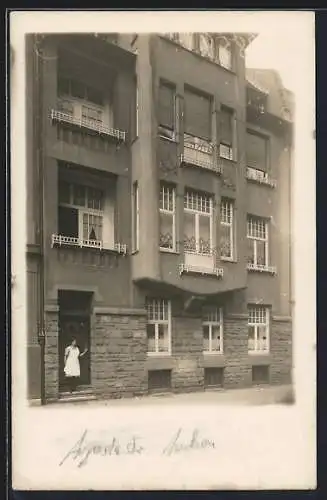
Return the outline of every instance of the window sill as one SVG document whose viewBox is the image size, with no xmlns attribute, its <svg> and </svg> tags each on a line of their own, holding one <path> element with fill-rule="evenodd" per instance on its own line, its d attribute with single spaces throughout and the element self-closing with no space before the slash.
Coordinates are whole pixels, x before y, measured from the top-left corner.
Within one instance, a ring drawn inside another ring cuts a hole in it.
<svg viewBox="0 0 327 500">
<path fill-rule="evenodd" d="M 263 179 L 251 177 L 247 175 L 246 174 L 246 179 L 249 183 L 250 182 L 268 187 L 272 188 L 276 188 L 277 184 L 278 183 L 274 180 L 270 179 Z"/>
<path fill-rule="evenodd" d="M 203 351 L 203 355 L 206 356 L 220 356 L 220 357 L 224 355 L 224 352 L 222 351 Z"/>
<path fill-rule="evenodd" d="M 205 276 L 205 275 L 213 277 L 220 278 L 223 276 L 223 268 L 205 268 L 203 267 L 184 264 L 180 264 L 179 267 L 179 273 L 181 277 L 184 274 L 192 274 L 201 275 Z"/>
<path fill-rule="evenodd" d="M 171 357 L 171 352 L 147 352 L 147 356 L 152 358 L 155 357 L 161 357 L 159 358 L 166 357 Z"/>
<path fill-rule="evenodd" d="M 127 246 L 124 244 L 117 243 L 112 247 L 103 247 L 101 241 L 93 240 L 85 240 L 73 237 L 69 237 L 55 234 L 52 235 L 51 246 L 53 248 L 78 248 L 96 250 L 100 251 L 111 252 L 126 255 L 127 253 Z"/>
<path fill-rule="evenodd" d="M 256 272 L 274 275 L 278 274 L 277 273 L 277 268 L 274 266 L 260 266 L 253 264 L 247 264 L 247 270 L 250 272 Z"/>
<path fill-rule="evenodd" d="M 135 250 L 134 249 L 131 253 L 131 255 L 135 255 L 139 253 L 139 249 Z"/>
<path fill-rule="evenodd" d="M 173 250 L 162 248 L 161 247 L 159 248 L 160 252 L 168 254 L 177 255 L 181 254 L 175 250 Z"/>
<path fill-rule="evenodd" d="M 175 144 L 178 144 L 178 142 L 176 138 L 171 138 L 164 136 L 160 134 L 158 134 L 158 138 Z"/>
<path fill-rule="evenodd" d="M 227 263 L 231 263 L 236 264 L 238 261 L 236 259 L 224 257 L 222 257 L 219 259 L 223 262 Z"/>
<path fill-rule="evenodd" d="M 265 357 L 270 355 L 270 352 L 268 351 L 261 351 L 257 350 L 259 351 L 248 351 L 248 355 L 251 356 L 265 356 Z"/>
</svg>

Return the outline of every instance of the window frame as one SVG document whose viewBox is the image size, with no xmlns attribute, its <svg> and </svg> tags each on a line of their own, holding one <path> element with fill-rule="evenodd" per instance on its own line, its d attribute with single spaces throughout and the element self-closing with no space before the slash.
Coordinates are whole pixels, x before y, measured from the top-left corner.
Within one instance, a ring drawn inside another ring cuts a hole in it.
<svg viewBox="0 0 327 500">
<path fill-rule="evenodd" d="M 104 237 L 104 230 L 105 226 L 110 227 L 110 220 L 106 218 L 105 213 L 105 207 L 106 191 L 99 188 L 95 188 L 92 186 L 78 182 L 73 182 L 62 179 L 58 182 L 67 184 L 69 187 L 69 202 L 61 202 L 58 195 L 58 207 L 62 207 L 70 209 L 76 210 L 78 215 L 78 223 L 77 225 L 78 239 L 84 241 L 95 241 L 103 244 L 104 242 L 103 235 Z M 84 238 L 83 232 L 84 232 L 83 222 L 84 215 L 93 215 L 102 218 L 102 239 L 91 240 L 88 238 Z M 102 200 L 103 204 L 102 209 L 97 209 L 88 207 L 88 192 L 92 189 L 96 189 L 102 193 Z M 74 187 L 83 187 L 85 190 L 84 205 L 79 205 L 74 202 Z M 112 229 L 113 237 L 113 241 L 115 241 L 115 228 L 113 225 Z M 58 228 L 58 232 L 60 235 L 59 226 Z"/>
<path fill-rule="evenodd" d="M 222 255 L 221 246 L 221 239 L 220 242 L 220 256 L 221 260 L 226 261 L 235 261 L 235 201 L 228 198 L 221 198 L 220 213 L 220 225 L 222 226 L 229 227 L 230 246 L 231 250 L 231 255 L 230 257 Z M 230 206 L 231 220 L 230 222 L 223 221 L 222 214 L 223 208 L 223 204 L 227 204 Z"/>
<path fill-rule="evenodd" d="M 188 253 L 196 255 L 205 256 L 211 256 L 213 251 L 213 196 L 209 195 L 199 192 L 191 190 L 186 190 L 184 196 L 184 212 L 189 214 L 194 215 L 194 223 L 195 243 L 196 247 L 195 251 L 189 249 L 185 249 L 185 242 L 184 245 L 184 253 Z M 199 221 L 200 217 L 209 217 L 209 233 L 210 249 L 210 253 L 202 252 L 201 253 L 200 248 L 199 239 L 200 233 L 199 229 L 200 225 Z M 189 193 L 193 196 L 200 197 L 201 200 L 203 198 L 207 201 L 209 201 L 209 212 L 204 211 L 194 208 L 189 208 L 185 206 L 185 197 L 188 197 Z M 185 223 L 184 225 L 184 236 L 185 234 Z"/>
<path fill-rule="evenodd" d="M 271 317 L 271 312 L 269 306 L 261 305 L 260 306 L 256 305 L 248 305 L 248 330 L 250 326 L 254 328 L 254 349 L 249 349 L 249 332 L 248 335 L 248 355 L 270 355 L 270 339 Z M 265 310 L 265 322 L 250 322 L 250 310 Z M 266 335 L 266 341 L 267 349 L 258 349 L 257 347 L 259 340 L 258 329 L 263 326 L 265 327 Z"/>
<path fill-rule="evenodd" d="M 140 225 L 140 221 L 139 198 L 139 185 L 138 181 L 134 181 L 132 185 L 132 253 L 135 253 L 139 251 Z"/>
<path fill-rule="evenodd" d="M 223 311 L 223 307 L 215 307 L 210 309 L 209 314 L 214 319 L 205 319 L 205 310 L 202 319 L 202 330 L 206 326 L 208 327 L 209 339 L 209 350 L 205 350 L 203 344 L 203 354 L 208 355 L 220 355 L 224 354 L 224 328 Z M 220 348 L 219 350 L 215 349 L 212 349 L 213 338 L 212 337 L 212 331 L 214 327 L 219 327 Z"/>
<path fill-rule="evenodd" d="M 231 133 L 232 134 L 230 144 L 225 140 L 219 140 L 219 157 L 223 159 L 234 161 L 236 160 L 235 146 L 236 142 L 236 128 L 235 124 L 236 116 L 236 111 L 232 108 L 221 103 L 220 110 L 220 114 L 224 113 L 229 115 L 230 119 L 230 123 Z M 223 148 L 228 148 L 228 153 L 224 154 L 223 152 Z M 220 135 L 220 130 L 219 133 Z"/>
<path fill-rule="evenodd" d="M 147 325 L 151 324 L 155 326 L 155 351 L 148 351 L 148 343 L 147 344 L 147 356 L 171 356 L 172 332 L 172 312 L 171 301 L 167 299 L 158 298 L 146 299 L 146 307 L 148 312 L 147 321 Z M 150 304 L 156 304 L 161 301 L 165 305 L 167 305 L 167 319 L 153 319 L 149 318 L 149 308 Z M 168 339 L 168 351 L 159 351 L 159 325 L 168 325 L 167 331 Z M 147 337 L 147 342 L 148 342 L 148 335 Z"/>
<path fill-rule="evenodd" d="M 247 146 L 245 150 L 246 156 L 246 167 L 255 170 L 262 172 L 263 172 L 268 176 L 269 176 L 270 168 L 270 136 L 262 133 L 256 130 L 251 128 L 247 128 L 246 131 L 246 140 L 249 135 L 252 136 L 256 136 L 254 137 L 259 138 L 264 141 L 265 145 L 265 151 L 264 166 L 260 165 L 255 166 L 251 164 L 248 163 L 247 154 Z"/>
<path fill-rule="evenodd" d="M 162 182 L 160 183 L 159 204 L 159 218 L 160 218 L 160 214 L 168 215 L 172 217 L 172 232 L 173 248 L 160 247 L 160 237 L 159 240 L 159 248 L 161 252 L 176 253 L 176 187 L 167 183 Z M 168 190 L 168 197 L 171 190 L 173 209 L 171 210 L 167 209 L 160 206 L 160 197 L 162 192 L 162 188 L 164 190 L 163 195 L 163 201 L 164 197 L 165 189 Z M 161 230 L 161 222 L 159 219 L 159 229 Z M 161 232 L 160 230 L 160 236 Z"/>
<path fill-rule="evenodd" d="M 255 267 L 253 268 L 258 268 L 267 269 L 269 266 L 269 223 L 265 218 L 256 216 L 248 215 L 247 220 L 247 240 L 253 241 L 253 262 L 247 262 Z M 265 228 L 265 238 L 257 236 L 249 235 L 249 225 L 250 221 L 259 221 L 263 223 Z M 257 249 L 258 243 L 256 242 L 264 242 L 265 254 L 265 262 L 263 265 L 258 263 L 258 253 Z"/>
<path fill-rule="evenodd" d="M 161 125 L 159 119 L 157 124 L 158 128 L 158 136 L 163 139 L 174 142 L 176 142 L 177 134 L 177 92 L 176 85 L 169 81 L 160 78 L 159 85 L 159 92 L 161 86 L 168 88 L 172 90 L 173 96 L 173 130 L 166 126 Z M 165 133 L 163 133 L 166 132 L 166 136 Z"/>
</svg>

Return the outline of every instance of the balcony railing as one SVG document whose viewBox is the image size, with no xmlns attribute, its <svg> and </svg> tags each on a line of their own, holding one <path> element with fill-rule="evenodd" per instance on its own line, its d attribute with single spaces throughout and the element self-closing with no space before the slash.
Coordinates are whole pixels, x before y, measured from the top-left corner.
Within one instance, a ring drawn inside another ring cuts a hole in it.
<svg viewBox="0 0 327 500">
<path fill-rule="evenodd" d="M 115 243 L 113 247 L 111 248 L 104 246 L 102 241 L 96 240 L 92 240 L 82 239 L 74 237 L 70 237 L 56 234 L 52 234 L 52 239 L 51 246 L 54 247 L 62 247 L 60 246 L 66 247 L 68 246 L 84 248 L 93 248 L 95 249 L 113 251 L 125 255 L 127 254 L 127 245 L 119 243 Z"/>
<path fill-rule="evenodd" d="M 269 266 L 260 264 L 248 263 L 247 266 L 247 270 L 249 271 L 256 272 L 260 272 L 272 274 L 277 274 L 277 268 L 274 266 Z"/>
<path fill-rule="evenodd" d="M 179 272 L 180 276 L 185 273 L 188 274 L 197 274 L 213 276 L 219 278 L 223 276 L 223 268 L 212 267 L 212 268 L 205 267 L 193 265 L 183 263 L 179 265 Z"/>
<path fill-rule="evenodd" d="M 200 146 L 190 143 L 184 143 L 184 150 L 181 156 L 181 164 L 189 165 L 198 167 L 209 170 L 218 174 L 222 174 L 222 166 L 218 156 L 217 151 L 216 145 Z"/>
<path fill-rule="evenodd" d="M 262 184 L 275 188 L 277 184 L 275 180 L 271 179 L 268 173 L 262 171 L 251 167 L 247 167 L 246 170 L 246 176 L 247 180 L 258 183 Z"/>
<path fill-rule="evenodd" d="M 126 139 L 126 132 L 116 129 L 108 127 L 99 122 L 82 117 L 83 118 L 77 118 L 71 114 L 56 110 L 51 109 L 50 117 L 52 121 L 60 122 L 68 124 L 82 128 L 94 131 L 99 133 L 116 139 L 124 142 Z"/>
</svg>

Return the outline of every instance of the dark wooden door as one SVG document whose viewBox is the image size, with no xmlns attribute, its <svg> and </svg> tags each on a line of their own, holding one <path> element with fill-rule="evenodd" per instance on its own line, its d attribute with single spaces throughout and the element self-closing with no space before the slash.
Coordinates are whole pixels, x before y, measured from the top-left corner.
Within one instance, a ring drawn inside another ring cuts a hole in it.
<svg viewBox="0 0 327 500">
<path fill-rule="evenodd" d="M 85 348 L 89 349 L 90 339 L 90 318 L 85 316 L 70 314 L 69 313 L 60 315 L 59 351 L 59 379 L 60 389 L 65 389 L 64 358 L 65 348 L 70 345 L 73 338 L 76 338 L 77 345 L 81 353 L 83 352 Z M 81 371 L 79 385 L 88 385 L 91 383 L 90 376 L 90 355 L 89 350 L 84 356 L 80 358 L 80 373 Z"/>
</svg>

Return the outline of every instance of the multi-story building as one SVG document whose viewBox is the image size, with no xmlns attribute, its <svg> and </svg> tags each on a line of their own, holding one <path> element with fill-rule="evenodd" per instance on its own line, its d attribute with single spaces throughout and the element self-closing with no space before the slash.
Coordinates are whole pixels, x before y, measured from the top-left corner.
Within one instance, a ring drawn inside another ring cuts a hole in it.
<svg viewBox="0 0 327 500">
<path fill-rule="evenodd" d="M 243 387 L 261 383 L 281 384 L 291 382 L 292 353 L 290 253 L 291 249 L 290 202 L 292 147 L 292 97 L 274 71 L 245 70 L 244 50 L 255 36 L 247 34 L 172 33 L 159 35 L 113 34 L 30 35 L 26 40 L 27 82 L 27 186 L 28 356 L 29 398 L 58 399 L 65 390 L 63 368 L 64 350 L 73 335 L 81 347 L 89 350 L 81 361 L 81 389 L 94 397 L 117 397 L 146 394 L 153 391 L 193 391 L 213 387 Z"/>
</svg>

